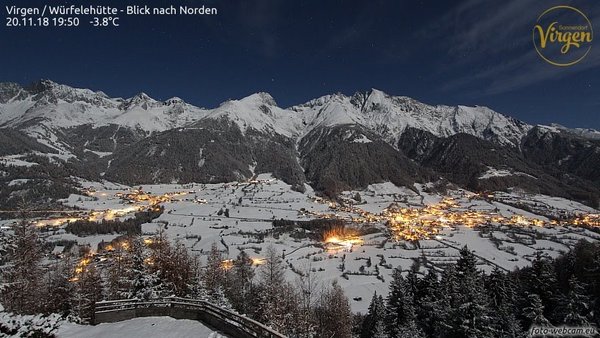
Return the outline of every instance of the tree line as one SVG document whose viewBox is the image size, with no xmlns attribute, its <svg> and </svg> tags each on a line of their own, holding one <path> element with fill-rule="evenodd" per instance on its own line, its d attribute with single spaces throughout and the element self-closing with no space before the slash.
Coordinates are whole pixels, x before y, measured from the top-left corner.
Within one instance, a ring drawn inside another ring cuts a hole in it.
<svg viewBox="0 0 600 338">
<path fill-rule="evenodd" d="M 133 218 L 122 220 L 108 220 L 104 219 L 100 222 L 87 220 L 83 219 L 68 223 L 65 228 L 66 232 L 74 234 L 82 237 L 91 235 L 102 234 L 141 234 L 141 225 L 150 222 L 154 219 L 159 217 L 164 211 L 164 207 L 158 206 L 156 210 L 152 209 L 136 212 Z"/>
<path fill-rule="evenodd" d="M 526 337 L 531 326 L 546 327 L 563 325 L 570 326 L 600 326 L 600 244 L 581 241 L 572 250 L 554 259 L 546 257 L 539 252 L 535 255 L 531 265 L 511 272 L 505 272 L 497 268 L 489 274 L 485 274 L 476 267 L 477 259 L 466 246 L 461 250 L 459 260 L 440 272 L 432 267 L 423 276 L 416 265 L 406 272 L 395 269 L 387 298 L 376 294 L 372 298 L 367 315 L 359 317 L 354 333 L 362 338 L 436 337 L 452 338 L 475 337 Z"/>
<path fill-rule="evenodd" d="M 201 264 L 198 256 L 189 253 L 188 249 L 179 241 L 171 242 L 162 231 L 145 240 L 138 235 L 132 235 L 112 245 L 112 250 L 102 253 L 107 260 L 96 259 L 93 255 L 84 253 L 77 259 L 67 256 L 48 265 L 42 264 L 43 258 L 42 245 L 37 229 L 26 222 L 22 222 L 14 227 L 14 234 L 10 240 L 9 263 L 3 273 L 4 285 L 0 293 L 0 298 L 6 311 L 18 314 L 46 314 L 57 313 L 70 320 L 85 322 L 93 317 L 96 302 L 103 300 L 126 299 L 150 299 L 168 296 L 176 296 L 207 300 L 262 322 L 290 337 L 350 337 L 353 319 L 348 300 L 338 283 L 323 285 L 308 271 L 293 282 L 288 282 L 284 277 L 285 265 L 282 254 L 269 246 L 258 268 L 244 250 L 234 260 L 226 260 L 215 242 L 207 254 L 205 265 Z"/>
<path fill-rule="evenodd" d="M 93 316 L 95 303 L 101 300 L 126 299 L 149 299 L 168 296 L 176 296 L 207 300 L 262 322 L 290 337 L 379 338 L 419 337 L 525 337 L 530 326 L 583 326 L 600 325 L 600 244 L 581 241 L 572 250 L 554 259 L 536 253 L 530 266 L 509 272 L 496 269 L 485 275 L 477 266 L 477 257 L 464 246 L 457 262 L 438 270 L 432 266 L 424 270 L 416 264 L 406 271 L 394 270 L 388 295 L 373 295 L 367 315 L 352 315 L 348 299 L 338 283 L 322 284 L 309 268 L 298 273 L 294 282 L 285 278 L 286 265 L 283 255 L 271 246 L 263 251 L 264 260 L 255 261 L 243 250 L 232 260 L 226 260 L 216 242 L 212 245 L 203 264 L 180 241 L 170 242 L 162 231 L 145 240 L 136 234 L 114 244 L 112 251 L 103 254 L 110 259 L 103 262 L 85 253 L 77 260 L 68 256 L 44 266 L 42 247 L 37 228 L 25 222 L 16 225 L 4 254 L 9 258 L 2 274 L 3 282 L 0 298 L 6 311 L 20 314 L 57 313 L 76 321 L 83 321 Z"/>
<path fill-rule="evenodd" d="M 290 337 L 350 337 L 353 319 L 348 299 L 339 284 L 335 281 L 329 285 L 322 284 L 309 269 L 302 273 L 292 282 L 285 280 L 285 265 L 282 254 L 278 252 L 272 246 L 266 247 L 264 260 L 257 269 L 253 269 L 253 261 L 244 250 L 223 270 L 222 255 L 214 243 L 208 255 L 203 282 L 208 297 L 212 302 L 230 307 L 277 330 Z"/>
</svg>

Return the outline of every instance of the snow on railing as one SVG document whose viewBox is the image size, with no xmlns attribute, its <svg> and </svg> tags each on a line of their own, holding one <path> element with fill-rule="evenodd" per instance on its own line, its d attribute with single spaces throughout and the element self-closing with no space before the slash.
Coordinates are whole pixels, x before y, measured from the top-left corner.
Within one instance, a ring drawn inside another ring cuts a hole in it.
<svg viewBox="0 0 600 338">
<path fill-rule="evenodd" d="M 177 308 L 190 310 L 210 315 L 226 327 L 234 327 L 253 337 L 278 338 L 287 338 L 284 335 L 274 330 L 259 322 L 213 304 L 204 300 L 200 300 L 176 297 L 164 297 L 160 298 L 147 300 L 129 299 L 105 301 L 97 302 L 95 308 L 95 315 L 101 314 L 112 313 L 134 309 L 145 308 L 153 308 L 157 309 L 164 308 Z"/>
</svg>

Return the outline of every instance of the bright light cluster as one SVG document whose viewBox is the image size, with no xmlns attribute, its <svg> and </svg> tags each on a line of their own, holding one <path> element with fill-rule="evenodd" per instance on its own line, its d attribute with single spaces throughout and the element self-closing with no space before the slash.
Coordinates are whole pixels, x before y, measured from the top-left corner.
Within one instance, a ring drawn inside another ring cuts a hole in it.
<svg viewBox="0 0 600 338">
<path fill-rule="evenodd" d="M 346 229 L 340 228 L 327 231 L 324 235 L 324 242 L 326 247 L 328 251 L 333 253 L 343 251 L 351 251 L 355 245 L 360 245 L 364 242 L 357 234 L 356 232 L 351 229 Z"/>
<path fill-rule="evenodd" d="M 600 227 L 600 214 L 594 214 L 581 215 L 571 219 L 562 221 L 538 219 L 515 214 L 509 217 L 504 216 L 497 212 L 486 210 L 472 210 L 462 207 L 454 198 L 446 197 L 438 203 L 418 208 L 404 208 L 397 205 L 392 205 L 379 214 L 371 213 L 351 205 L 341 205 L 334 203 L 329 203 L 329 208 L 338 212 L 352 213 L 351 222 L 356 224 L 375 223 L 384 223 L 388 225 L 395 240 L 407 240 L 411 241 L 434 238 L 443 228 L 451 228 L 459 226 L 475 227 L 489 225 L 536 226 L 581 226 Z M 336 218 L 337 215 L 327 214 L 315 215 L 322 218 Z"/>
</svg>

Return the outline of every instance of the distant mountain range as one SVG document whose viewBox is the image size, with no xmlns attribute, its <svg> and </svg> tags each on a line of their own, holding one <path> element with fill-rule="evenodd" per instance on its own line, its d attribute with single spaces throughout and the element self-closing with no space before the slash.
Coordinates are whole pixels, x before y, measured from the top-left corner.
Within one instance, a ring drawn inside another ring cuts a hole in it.
<svg viewBox="0 0 600 338">
<path fill-rule="evenodd" d="M 128 184 L 204 182 L 210 183 L 249 179 L 258 173 L 270 172 L 302 191 L 307 184 L 331 197 L 344 190 L 362 188 L 372 183 L 387 181 L 410 187 L 416 182 L 449 182 L 476 191 L 516 188 L 579 200 L 597 206 L 600 187 L 600 132 L 589 129 L 569 129 L 558 125 L 534 126 L 483 107 L 428 105 L 407 97 L 389 95 L 376 89 L 347 96 L 341 94 L 327 95 L 293 107 L 281 108 L 268 93 L 258 93 L 239 100 L 230 100 L 213 109 L 199 108 L 176 97 L 165 101 L 154 100 L 143 92 L 129 99 L 111 98 L 101 92 L 74 88 L 43 79 L 26 87 L 11 83 L 0 83 L 0 156 L 15 158 L 47 158 L 52 165 L 66 167 L 64 176 L 78 176 L 96 180 L 102 179 Z M 5 168 L 3 188 L 12 194 L 8 179 L 14 180 L 18 175 Z"/>
</svg>

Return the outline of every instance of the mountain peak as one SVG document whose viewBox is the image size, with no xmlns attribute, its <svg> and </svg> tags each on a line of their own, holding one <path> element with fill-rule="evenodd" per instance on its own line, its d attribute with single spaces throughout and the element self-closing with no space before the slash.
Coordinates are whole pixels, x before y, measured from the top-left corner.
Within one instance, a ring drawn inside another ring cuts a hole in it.
<svg viewBox="0 0 600 338">
<path fill-rule="evenodd" d="M 590 128 L 569 128 L 557 123 L 553 123 L 549 125 L 551 126 L 547 126 L 537 125 L 554 132 L 563 132 L 579 136 L 584 138 L 597 140 L 600 139 L 600 131 Z"/>
<path fill-rule="evenodd" d="M 369 92 L 371 96 L 382 97 L 388 96 L 388 94 L 381 90 L 375 88 L 371 88 Z"/>
<path fill-rule="evenodd" d="M 174 104 L 181 103 L 185 103 L 185 101 L 179 97 L 174 97 L 167 99 L 165 102 L 168 104 Z"/>
<path fill-rule="evenodd" d="M 124 104 L 124 107 L 129 108 L 137 106 L 141 106 L 143 109 L 147 109 L 154 106 L 158 105 L 158 101 L 152 98 L 144 92 L 140 92 L 126 101 Z"/>
<path fill-rule="evenodd" d="M 138 101 L 146 101 L 153 100 L 150 96 L 143 92 L 139 92 L 131 98 L 132 102 L 133 100 Z"/>
<path fill-rule="evenodd" d="M 128 99 L 112 99 L 102 93 L 84 89 L 73 88 L 45 79 L 34 83 L 24 90 L 17 86 L 6 84 L 0 87 L 0 104 L 17 98 L 31 96 L 33 104 L 40 109 L 39 114 L 44 115 L 45 106 L 77 103 L 78 107 L 64 108 L 65 115 L 76 125 L 79 118 L 71 117 L 73 111 L 86 110 L 81 116 L 91 117 L 90 110 L 98 113 L 94 123 L 122 123 L 126 125 L 139 125 L 141 120 L 153 119 L 146 124 L 148 130 L 163 129 L 208 117 L 215 118 L 225 117 L 237 123 L 243 132 L 248 128 L 273 131 L 285 135 L 303 135 L 318 127 L 329 127 L 339 125 L 360 125 L 377 132 L 393 146 L 408 126 L 423 130 L 443 138 L 458 133 L 466 133 L 503 144 L 518 145 L 519 139 L 531 127 L 523 122 L 509 118 L 484 107 L 448 106 L 432 106 L 404 96 L 393 96 L 374 88 L 347 96 L 341 93 L 326 95 L 287 109 L 280 108 L 270 93 L 258 92 L 237 100 L 230 100 L 213 109 L 204 110 L 185 103 L 179 98 L 172 98 L 164 102 L 153 99 L 143 91 Z M 36 114 L 29 114 L 22 119 L 30 118 Z M 579 134 L 591 134 L 580 130 Z M 81 123 L 90 123 L 87 118 Z M 184 114 L 188 119 L 180 119 Z"/>
<path fill-rule="evenodd" d="M 258 104 L 259 105 L 277 106 L 277 104 L 273 97 L 268 93 L 264 92 L 259 92 L 250 95 L 246 97 L 239 100 L 241 102 Z"/>
<path fill-rule="evenodd" d="M 342 102 L 348 99 L 348 97 L 342 93 L 338 92 L 337 93 L 325 95 L 308 101 L 306 103 L 300 104 L 296 106 L 291 107 L 292 110 L 302 110 L 302 108 L 311 108 L 320 106 L 324 106 L 326 104 L 333 102 Z"/>
<path fill-rule="evenodd" d="M 34 82 L 30 84 L 26 87 L 27 91 L 31 92 L 33 94 L 38 94 L 44 92 L 49 91 L 58 87 L 62 86 L 57 83 L 48 79 L 41 79 L 39 80 Z"/>
<path fill-rule="evenodd" d="M 361 109 L 367 106 L 370 106 L 374 104 L 380 104 L 384 102 L 390 96 L 384 92 L 374 88 L 370 88 L 372 89 L 362 92 L 357 92 L 350 98 L 350 102 L 355 106 Z"/>
</svg>

